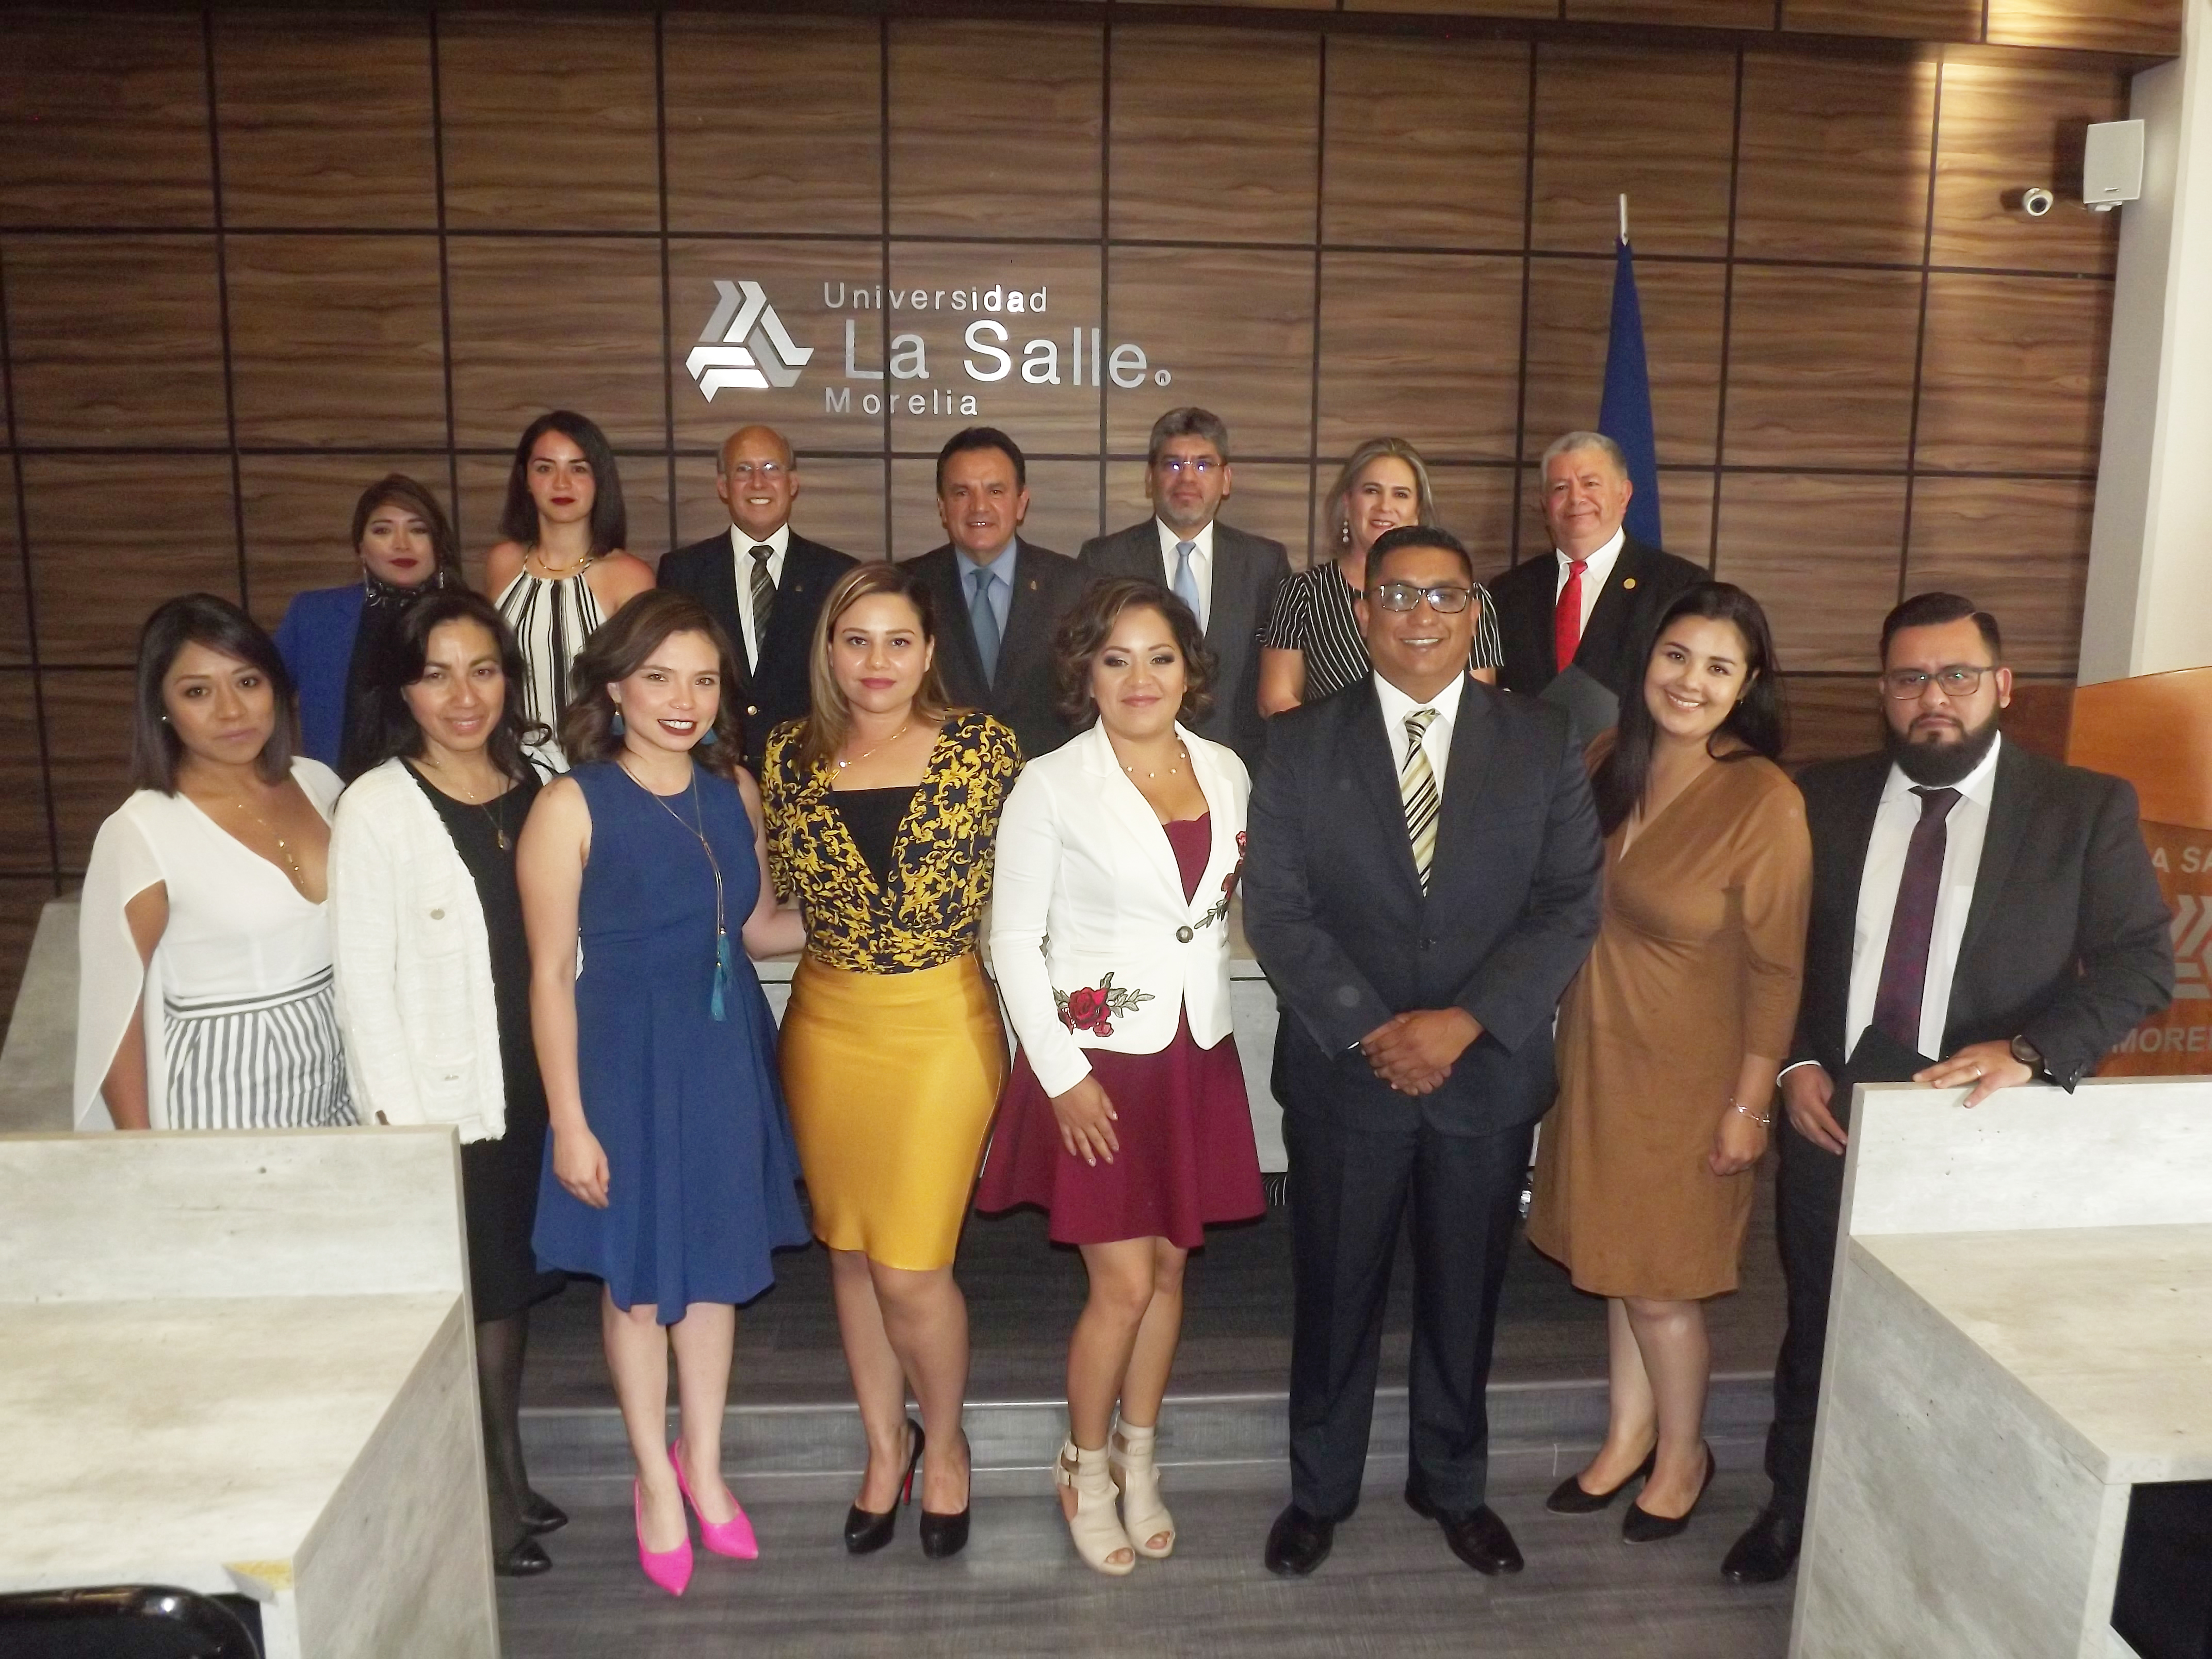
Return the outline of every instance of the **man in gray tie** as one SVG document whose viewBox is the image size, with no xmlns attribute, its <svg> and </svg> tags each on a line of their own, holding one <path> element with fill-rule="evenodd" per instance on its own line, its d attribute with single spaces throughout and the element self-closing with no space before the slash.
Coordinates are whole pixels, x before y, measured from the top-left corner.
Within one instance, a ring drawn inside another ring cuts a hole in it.
<svg viewBox="0 0 2212 1659">
<path fill-rule="evenodd" d="M 938 667 L 954 702 L 992 714 L 1013 729 L 1025 758 L 1047 752 L 1065 742 L 1071 730 L 1059 712 L 1052 640 L 1063 616 L 1079 599 L 1088 581 L 1074 559 L 1021 539 L 1017 533 L 1029 507 L 1025 462 L 1015 441 L 997 428 L 975 426 L 957 433 L 942 448 L 936 466 L 939 517 L 951 539 L 912 562 L 937 597 Z"/>
<path fill-rule="evenodd" d="M 1271 611 L 1276 587 L 1290 571 L 1284 544 L 1220 523 L 1218 515 L 1233 484 L 1227 428 L 1219 416 L 1200 407 L 1171 409 L 1157 420 L 1150 437 L 1146 482 L 1155 516 L 1129 528 L 1085 542 L 1078 560 L 1092 576 L 1137 576 L 1163 580 L 1194 611 L 1215 659 L 1213 711 L 1193 729 L 1237 750 L 1250 769 L 1258 766 L 1265 730 L 1258 703 L 1259 635 Z"/>
</svg>

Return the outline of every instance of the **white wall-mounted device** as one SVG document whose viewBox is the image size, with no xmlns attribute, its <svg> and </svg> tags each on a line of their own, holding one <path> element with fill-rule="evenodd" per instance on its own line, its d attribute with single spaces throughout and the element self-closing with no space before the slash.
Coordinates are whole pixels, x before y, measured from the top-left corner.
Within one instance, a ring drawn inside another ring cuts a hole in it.
<svg viewBox="0 0 2212 1659">
<path fill-rule="evenodd" d="M 2144 160 L 2144 123 L 2141 118 L 2088 125 L 2083 155 L 2082 196 L 2084 205 L 2095 211 L 2107 211 L 2122 204 L 2136 200 L 2141 197 Z"/>
</svg>

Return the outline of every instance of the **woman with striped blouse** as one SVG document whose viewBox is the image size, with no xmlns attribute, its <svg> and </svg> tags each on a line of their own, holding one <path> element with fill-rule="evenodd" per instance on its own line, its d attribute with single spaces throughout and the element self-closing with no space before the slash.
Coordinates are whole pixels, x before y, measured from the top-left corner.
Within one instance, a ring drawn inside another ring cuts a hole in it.
<svg viewBox="0 0 2212 1659">
<path fill-rule="evenodd" d="M 297 728 L 293 686 L 273 641 L 235 605 L 209 594 L 173 599 L 155 611 L 140 637 L 131 768 L 135 793 L 100 826 L 88 865 L 80 915 L 81 968 L 75 1102 L 78 1128 L 254 1128 L 316 1127 L 354 1123 L 335 1011 L 327 895 L 331 818 L 341 784 L 328 766 L 294 753 Z"/>
<path fill-rule="evenodd" d="M 1402 438 L 1383 437 L 1364 442 L 1346 461 L 1325 501 L 1325 517 L 1333 528 L 1334 557 L 1290 576 L 1280 584 L 1262 635 L 1259 702 L 1263 716 L 1322 699 L 1370 675 L 1370 663 L 1353 611 L 1353 599 L 1364 589 L 1368 551 L 1379 536 L 1401 526 L 1438 524 L 1428 471 L 1418 452 Z M 1469 665 L 1473 676 L 1493 685 L 1504 656 L 1493 602 L 1479 582 L 1474 591 L 1480 612 Z"/>
</svg>

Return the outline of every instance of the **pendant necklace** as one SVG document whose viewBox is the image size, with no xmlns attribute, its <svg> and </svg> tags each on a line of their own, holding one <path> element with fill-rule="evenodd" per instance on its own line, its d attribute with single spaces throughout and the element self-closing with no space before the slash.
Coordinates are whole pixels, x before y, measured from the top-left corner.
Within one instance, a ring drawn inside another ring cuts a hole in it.
<svg viewBox="0 0 2212 1659">
<path fill-rule="evenodd" d="M 836 758 L 836 764 L 841 771 L 866 760 L 879 750 L 890 745 L 906 734 L 911 725 L 911 715 L 892 735 L 848 762 L 841 757 Z"/>
<path fill-rule="evenodd" d="M 709 1008 L 711 1018 L 720 1023 L 726 1019 L 726 990 L 733 975 L 733 955 L 726 932 L 724 879 L 718 860 L 703 830 L 703 819 L 699 799 L 696 765 L 693 768 L 689 791 L 693 806 L 693 821 L 688 822 L 662 797 L 647 787 L 623 761 L 616 762 L 635 785 L 673 818 L 678 824 L 696 836 L 712 871 L 716 893 L 715 950 Z"/>
<path fill-rule="evenodd" d="M 307 896 L 304 872 L 299 861 L 283 836 L 279 835 L 264 817 L 241 795 L 236 799 L 240 809 L 268 834 L 274 842 L 279 854 L 289 869 L 291 883 L 304 898 Z"/>
<path fill-rule="evenodd" d="M 499 851 L 505 852 L 511 850 L 512 841 L 504 822 L 504 809 L 495 814 L 492 809 L 491 801 L 503 801 L 512 787 L 483 801 L 470 800 L 466 796 L 455 796 L 462 804 L 473 805 L 482 811 L 494 830 Z M 442 764 L 426 754 L 422 758 L 423 763 L 428 765 L 442 777 L 446 775 L 446 770 Z"/>
</svg>

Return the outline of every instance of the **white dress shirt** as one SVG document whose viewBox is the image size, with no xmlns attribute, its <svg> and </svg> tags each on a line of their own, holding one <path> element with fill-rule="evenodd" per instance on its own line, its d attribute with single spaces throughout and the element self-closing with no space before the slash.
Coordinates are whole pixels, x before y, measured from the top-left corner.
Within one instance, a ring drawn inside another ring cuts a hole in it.
<svg viewBox="0 0 2212 1659">
<path fill-rule="evenodd" d="M 1407 751 L 1405 718 L 1423 708 L 1434 708 L 1437 714 L 1425 732 L 1422 744 L 1441 799 L 1445 787 L 1452 734 L 1466 678 L 1456 674 L 1436 696 L 1424 702 L 1416 702 L 1378 672 L 1373 676 L 1389 745 L 1393 775 L 1401 775 Z"/>
<path fill-rule="evenodd" d="M 1947 816 L 1945 854 L 1926 967 L 1917 1048 L 1930 1059 L 1942 1059 L 1955 968 L 1967 921 L 1986 833 L 2002 738 L 1980 763 L 1955 786 L 1961 796 Z M 1875 816 L 1859 890 L 1846 1012 L 1844 1054 L 1848 1057 L 1872 1021 L 1893 914 L 1912 833 L 1923 814 L 1922 800 L 1902 770 L 1893 764 Z"/>
<path fill-rule="evenodd" d="M 1581 615 L 1577 629 L 1577 639 L 1586 630 L 1595 603 L 1624 545 L 1626 536 L 1625 528 L 1617 530 L 1610 539 L 1590 555 L 1585 563 L 1581 590 Z M 1555 549 L 1557 565 L 1554 602 L 1563 593 L 1570 576 L 1572 561 L 1566 553 Z"/>
<path fill-rule="evenodd" d="M 1211 574 L 1213 526 L 1212 520 L 1191 535 L 1183 536 L 1156 517 L 1155 523 L 1161 541 L 1164 567 L 1164 584 L 1172 593 L 1178 560 L 1177 543 L 1188 540 L 1195 548 L 1189 560 L 1199 597 L 1198 618 L 1202 632 L 1207 624 L 1211 605 Z"/>
<path fill-rule="evenodd" d="M 752 580 L 754 563 L 750 550 L 755 545 L 766 545 L 774 550 L 766 562 L 770 582 L 779 586 L 790 537 L 787 521 L 765 538 L 754 538 L 733 523 L 730 532 L 736 578 L 737 600 L 748 672 L 757 672 L 760 661 L 760 636 L 758 622 L 754 614 Z"/>
</svg>

